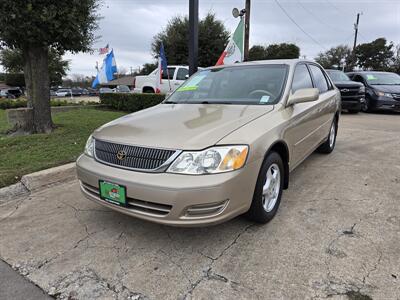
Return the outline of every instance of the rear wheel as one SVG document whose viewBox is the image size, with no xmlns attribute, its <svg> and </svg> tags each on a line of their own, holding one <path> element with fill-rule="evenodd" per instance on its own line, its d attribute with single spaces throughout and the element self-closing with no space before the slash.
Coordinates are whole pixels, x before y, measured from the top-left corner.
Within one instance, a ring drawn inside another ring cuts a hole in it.
<svg viewBox="0 0 400 300">
<path fill-rule="evenodd" d="M 149 88 L 143 88 L 143 93 L 154 93 L 154 92 L 153 88 L 147 87 Z"/>
<path fill-rule="evenodd" d="M 335 118 L 331 126 L 327 140 L 318 148 L 318 152 L 327 154 L 331 153 L 334 149 L 336 141 L 337 131 L 337 123 Z"/>
<path fill-rule="evenodd" d="M 284 181 L 284 168 L 282 159 L 279 154 L 275 152 L 271 152 L 266 158 L 263 163 L 258 177 L 251 206 L 249 210 L 246 214 L 246 217 L 251 220 L 261 223 L 267 223 L 276 215 L 280 202 L 282 194 Z"/>
</svg>

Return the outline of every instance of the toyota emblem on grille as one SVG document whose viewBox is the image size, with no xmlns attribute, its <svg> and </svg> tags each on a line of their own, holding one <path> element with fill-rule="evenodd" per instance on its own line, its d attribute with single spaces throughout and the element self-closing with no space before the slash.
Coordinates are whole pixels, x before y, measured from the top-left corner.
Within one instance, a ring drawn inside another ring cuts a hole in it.
<svg viewBox="0 0 400 300">
<path fill-rule="evenodd" d="M 122 160 L 121 161 L 125 159 L 127 154 L 126 151 L 122 150 L 120 150 L 118 151 L 116 156 L 118 160 Z"/>
<path fill-rule="evenodd" d="M 341 92 L 349 92 L 349 89 L 341 89 Z"/>
</svg>

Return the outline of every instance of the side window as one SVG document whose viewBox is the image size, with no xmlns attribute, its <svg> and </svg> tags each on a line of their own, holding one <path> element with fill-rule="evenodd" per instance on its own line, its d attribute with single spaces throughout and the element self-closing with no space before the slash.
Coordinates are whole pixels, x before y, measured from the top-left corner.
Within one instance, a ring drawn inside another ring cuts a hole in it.
<svg viewBox="0 0 400 300">
<path fill-rule="evenodd" d="M 315 87 L 319 89 L 320 93 L 324 93 L 324 92 L 328 91 L 329 87 L 326 79 L 325 76 L 320 68 L 314 65 L 309 65 L 310 67 L 311 72 L 313 76 L 314 80 Z"/>
<path fill-rule="evenodd" d="M 184 80 L 188 79 L 185 77 L 189 74 L 189 70 L 185 68 L 179 68 L 177 73 L 176 80 Z"/>
<path fill-rule="evenodd" d="M 176 68 L 168 68 L 168 74 L 164 74 L 164 71 L 162 74 L 162 79 L 166 79 L 170 78 L 168 79 L 172 80 L 174 75 L 175 69 Z"/>
<path fill-rule="evenodd" d="M 309 88 L 313 88 L 312 80 L 311 79 L 310 74 L 306 65 L 304 64 L 300 64 L 298 65 L 297 65 L 295 70 L 292 85 L 292 93 L 300 89 Z"/>
</svg>

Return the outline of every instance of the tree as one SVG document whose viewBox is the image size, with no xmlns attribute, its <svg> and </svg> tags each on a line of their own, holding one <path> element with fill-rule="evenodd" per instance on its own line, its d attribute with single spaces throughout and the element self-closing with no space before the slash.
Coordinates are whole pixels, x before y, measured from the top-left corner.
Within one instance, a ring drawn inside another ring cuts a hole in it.
<svg viewBox="0 0 400 300">
<path fill-rule="evenodd" d="M 268 59 L 267 58 L 266 49 L 264 46 L 258 45 L 253 45 L 249 50 L 249 61 L 262 60 Z"/>
<path fill-rule="evenodd" d="M 67 69 L 69 71 L 69 60 L 62 60 L 62 53 L 53 48 L 49 48 L 49 71 L 50 85 L 53 86 L 62 84 L 62 77 L 66 76 Z M 8 73 L 23 73 L 25 61 L 21 50 L 15 49 L 7 49 L 0 50 L 0 63 Z"/>
<path fill-rule="evenodd" d="M 391 43 L 387 45 L 387 42 L 385 38 L 379 38 L 369 43 L 366 43 L 358 45 L 355 50 L 355 54 L 357 59 L 357 64 L 362 68 L 366 70 L 385 71 L 390 70 L 390 66 L 394 55 L 392 48 L 393 48 L 393 44 Z"/>
<path fill-rule="evenodd" d="M 352 51 L 349 46 L 345 45 L 338 45 L 340 46 L 333 47 L 325 52 L 319 53 L 315 60 L 318 63 L 325 68 L 333 68 L 342 69 L 344 66 L 346 71 L 351 71 L 354 66 L 352 54 Z"/>
<path fill-rule="evenodd" d="M 300 54 L 300 48 L 296 45 L 292 43 L 282 43 L 278 44 L 272 44 L 266 47 L 259 45 L 254 45 L 249 51 L 249 60 L 252 61 L 256 60 L 277 59 L 288 59 L 299 58 Z"/>
<path fill-rule="evenodd" d="M 96 12 L 98 7 L 97 0 L 79 0 L 63 1 L 43 0 L 39 1 L 35 0 L 18 1 L 12 0 L 1 0 L 0 5 L 0 11 L 8 13 L 0 13 L 0 42 L 2 46 L 20 50 L 24 59 L 24 73 L 28 99 L 28 105 L 33 111 L 33 125 L 32 132 L 43 133 L 51 132 L 53 128 L 50 106 L 50 85 L 49 70 L 52 66 L 49 62 L 49 49 L 53 48 L 61 53 L 68 51 L 75 53 L 82 51 L 90 51 L 90 47 L 95 38 L 94 31 L 97 27 L 98 16 Z"/>
<path fill-rule="evenodd" d="M 163 42 L 166 55 L 169 64 L 184 65 L 188 65 L 188 54 L 189 22 L 187 17 L 173 17 L 168 23 L 165 29 L 156 35 L 154 36 L 152 44 L 152 53 L 155 58 L 158 58 L 161 42 Z M 199 22 L 199 56 L 198 61 L 200 66 L 208 67 L 215 64 L 224 50 L 229 38 L 229 33 L 222 22 L 216 19 L 214 14 L 208 13 L 205 18 Z"/>
<path fill-rule="evenodd" d="M 400 44 L 398 45 L 397 45 L 395 49 L 393 59 L 392 57 L 392 62 L 391 71 L 396 73 L 400 74 Z"/>
<path fill-rule="evenodd" d="M 157 63 L 145 63 L 142 67 L 139 72 L 135 72 L 134 76 L 135 75 L 147 75 L 149 74 L 157 68 Z"/>
</svg>

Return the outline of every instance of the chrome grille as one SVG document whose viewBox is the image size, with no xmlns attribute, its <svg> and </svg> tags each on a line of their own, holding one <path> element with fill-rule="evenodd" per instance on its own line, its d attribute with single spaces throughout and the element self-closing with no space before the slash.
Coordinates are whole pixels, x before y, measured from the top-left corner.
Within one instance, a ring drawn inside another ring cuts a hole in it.
<svg viewBox="0 0 400 300">
<path fill-rule="evenodd" d="M 128 145 L 118 144 L 99 140 L 95 140 L 95 157 L 99 162 L 127 169 L 149 171 L 155 171 L 166 163 L 177 151 L 164 149 L 150 148 Z M 122 157 L 118 158 L 118 153 L 123 153 Z"/>
<path fill-rule="evenodd" d="M 359 94 L 359 88 L 353 89 L 355 88 L 342 88 L 340 89 L 341 95 L 342 96 L 346 97 L 351 96 L 355 96 Z"/>
</svg>

